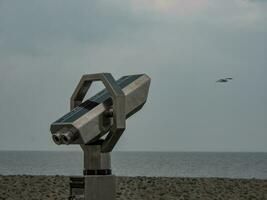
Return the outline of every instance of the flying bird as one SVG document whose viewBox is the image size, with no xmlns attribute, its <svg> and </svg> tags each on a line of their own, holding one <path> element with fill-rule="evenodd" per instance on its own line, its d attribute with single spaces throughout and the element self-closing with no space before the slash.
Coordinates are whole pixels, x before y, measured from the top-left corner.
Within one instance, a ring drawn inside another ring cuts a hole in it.
<svg viewBox="0 0 267 200">
<path fill-rule="evenodd" d="M 215 82 L 224 83 L 230 81 L 228 80 L 233 80 L 233 78 L 222 78 L 224 79 L 220 79 Z"/>
</svg>

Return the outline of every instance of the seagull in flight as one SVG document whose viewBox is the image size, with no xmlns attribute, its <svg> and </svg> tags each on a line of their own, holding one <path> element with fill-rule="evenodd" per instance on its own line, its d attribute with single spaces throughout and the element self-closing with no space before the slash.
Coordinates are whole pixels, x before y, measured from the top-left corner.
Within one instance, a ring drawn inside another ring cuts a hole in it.
<svg viewBox="0 0 267 200">
<path fill-rule="evenodd" d="M 223 83 L 227 82 L 231 80 L 233 80 L 233 78 L 222 78 L 224 79 L 220 79 L 215 82 Z"/>
</svg>

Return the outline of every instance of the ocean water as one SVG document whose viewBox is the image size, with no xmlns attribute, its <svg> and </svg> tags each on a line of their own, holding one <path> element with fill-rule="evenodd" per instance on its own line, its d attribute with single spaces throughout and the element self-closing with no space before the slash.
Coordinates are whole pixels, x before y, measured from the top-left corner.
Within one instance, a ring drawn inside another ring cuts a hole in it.
<svg viewBox="0 0 267 200">
<path fill-rule="evenodd" d="M 267 179 L 267 153 L 212 153 L 162 152 L 114 152 L 112 155 L 112 165 L 113 173 L 119 176 L 153 176 L 176 177 L 216 177 L 239 178 L 250 178 Z M 82 175 L 83 159 L 82 152 L 32 152 L 0 151 L 0 174 L 5 175 L 20 175 L 24 174 L 31 175 Z"/>
</svg>

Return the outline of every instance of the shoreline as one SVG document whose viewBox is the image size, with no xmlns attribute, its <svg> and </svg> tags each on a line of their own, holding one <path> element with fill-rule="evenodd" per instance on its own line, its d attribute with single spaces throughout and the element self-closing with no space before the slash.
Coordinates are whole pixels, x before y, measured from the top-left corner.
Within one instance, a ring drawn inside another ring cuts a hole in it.
<svg viewBox="0 0 267 200">
<path fill-rule="evenodd" d="M 208 200 L 216 199 L 220 200 L 257 199 L 262 200 L 267 198 L 267 179 L 243 179 L 221 178 L 195 178 L 173 177 L 121 177 L 120 175 L 117 179 L 117 200 L 153 200 L 172 200 L 176 199 L 187 200 L 203 199 Z M 40 199 L 59 200 L 68 199 L 69 191 L 69 176 L 46 176 L 24 175 L 0 175 L 0 200 L 20 200 L 18 199 L 36 200 Z"/>
</svg>

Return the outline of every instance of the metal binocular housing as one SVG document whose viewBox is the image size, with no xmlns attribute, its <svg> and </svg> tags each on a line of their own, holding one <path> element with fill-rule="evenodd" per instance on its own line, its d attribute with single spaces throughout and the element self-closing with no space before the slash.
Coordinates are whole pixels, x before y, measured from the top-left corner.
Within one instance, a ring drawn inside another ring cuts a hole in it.
<svg viewBox="0 0 267 200">
<path fill-rule="evenodd" d="M 84 164 L 83 177 L 70 177 L 70 199 L 99 200 L 116 200 L 116 177 L 112 175 L 110 153 L 120 138 L 126 127 L 126 119 L 133 115 L 141 109 L 145 103 L 147 99 L 150 83 L 150 78 L 144 74 L 124 76 L 116 81 L 109 73 L 84 75 L 77 86 L 71 98 L 70 103 L 71 111 L 53 123 L 50 128 L 54 142 L 59 145 L 62 144 L 76 144 L 80 145 L 84 153 Z M 106 88 L 87 100 L 83 101 L 87 92 L 94 81 L 101 81 Z"/>
<path fill-rule="evenodd" d="M 84 145 L 97 144 L 101 145 L 101 152 L 109 152 L 113 149 L 126 127 L 126 119 L 141 109 L 145 103 L 147 99 L 150 83 L 150 79 L 147 75 L 143 74 L 124 76 L 116 81 L 110 73 L 101 73 L 97 74 L 83 75 L 71 98 L 70 103 L 71 111 L 53 123 L 50 128 L 53 140 L 57 145 L 64 144 L 68 145 L 71 144 L 77 144 Z M 106 88 L 92 97 L 85 101 L 83 101 L 86 94 L 94 81 L 101 81 Z"/>
</svg>

